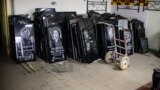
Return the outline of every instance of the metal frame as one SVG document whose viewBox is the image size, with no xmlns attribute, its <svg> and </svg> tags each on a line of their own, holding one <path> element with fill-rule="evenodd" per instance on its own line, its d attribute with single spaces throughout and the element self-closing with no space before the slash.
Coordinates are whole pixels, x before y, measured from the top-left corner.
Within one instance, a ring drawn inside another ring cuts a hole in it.
<svg viewBox="0 0 160 90">
<path fill-rule="evenodd" d="M 91 10 L 99 12 L 100 10 L 102 12 L 103 10 L 106 14 L 107 10 L 107 1 L 102 0 L 104 1 L 93 1 L 87 0 L 87 12 L 89 12 Z M 104 9 L 99 9 L 100 7 L 104 7 Z M 90 8 L 91 8 L 91 9 L 90 10 Z"/>
<path fill-rule="evenodd" d="M 157 0 L 148 0 L 147 3 L 144 3 L 144 5 L 143 5 L 143 11 L 145 11 L 145 10 L 150 10 L 150 11 L 160 11 L 160 1 Z M 148 4 L 147 6 L 146 4 Z M 151 5 L 149 6 L 149 5 Z M 158 7 L 157 7 L 158 6 Z"/>
<path fill-rule="evenodd" d="M 122 5 L 123 1 L 121 4 L 121 2 L 117 2 L 117 11 L 120 9 L 124 9 L 133 10 L 137 10 L 139 13 L 140 9 L 140 0 L 138 0 L 138 1 L 135 5 L 134 3 L 131 7 L 130 2 L 129 5 L 124 4 L 126 5 Z M 136 7 L 137 5 L 137 9 Z M 120 6 L 121 6 L 121 7 L 120 8 Z"/>
<path fill-rule="evenodd" d="M 116 30 L 115 32 L 115 27 L 114 25 L 103 22 L 98 22 L 98 24 L 102 24 L 109 25 L 112 27 L 113 27 L 114 41 L 114 50 L 112 58 L 114 61 L 119 61 L 120 57 L 118 56 L 124 56 L 122 57 L 127 56 L 128 56 L 127 46 L 125 36 L 125 33 L 126 29 L 121 30 L 123 31 L 123 35 L 124 35 L 123 37 L 125 38 L 121 39 L 120 38 L 119 31 L 118 34 L 119 35 L 117 39 L 116 37 L 116 33 L 115 35 Z M 120 42 L 123 43 L 124 43 L 124 47 L 118 45 L 117 42 L 117 40 L 119 44 Z M 121 50 L 120 51 L 119 53 L 118 50 L 119 49 L 121 49 L 125 50 L 125 51 L 124 55 L 122 52 L 121 54 Z M 120 26 L 115 26 L 117 27 L 118 27 Z M 122 26 L 122 28 L 123 28 L 123 27 Z"/>
</svg>

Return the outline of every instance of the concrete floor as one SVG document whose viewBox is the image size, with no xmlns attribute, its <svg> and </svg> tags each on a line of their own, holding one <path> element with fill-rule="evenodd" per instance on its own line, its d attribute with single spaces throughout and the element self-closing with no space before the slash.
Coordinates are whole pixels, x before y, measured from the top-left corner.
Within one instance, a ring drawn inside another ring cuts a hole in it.
<svg viewBox="0 0 160 90">
<path fill-rule="evenodd" d="M 131 60 L 131 65 L 128 69 L 124 71 L 120 71 L 116 64 L 106 64 L 106 63 L 102 61 L 90 64 L 84 64 L 71 60 L 63 65 L 57 64 L 49 64 L 44 62 L 43 60 L 39 59 L 35 62 L 32 63 L 34 67 L 35 67 L 39 70 L 38 71 L 30 73 L 28 73 L 25 69 L 20 66 L 22 65 L 17 64 L 12 60 L 4 58 L 0 60 L 0 90 L 135 90 L 143 85 L 152 81 L 152 78 L 153 68 L 157 68 L 160 67 L 160 59 L 154 56 L 150 53 L 144 55 L 136 54 L 130 56 Z"/>
</svg>

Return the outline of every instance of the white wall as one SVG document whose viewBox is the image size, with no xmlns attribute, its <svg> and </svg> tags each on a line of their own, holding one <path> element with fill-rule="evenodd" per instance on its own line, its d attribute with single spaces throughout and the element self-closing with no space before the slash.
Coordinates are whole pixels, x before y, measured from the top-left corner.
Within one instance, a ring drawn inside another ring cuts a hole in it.
<svg viewBox="0 0 160 90">
<path fill-rule="evenodd" d="M 131 19 L 135 18 L 140 20 L 144 22 L 145 26 L 146 24 L 146 20 L 147 12 L 143 12 L 141 9 L 139 13 L 137 10 L 120 9 L 117 11 L 117 7 L 114 5 L 112 5 L 111 12 L 111 13 L 115 13 L 116 14 L 121 15 L 130 19 Z M 142 10 L 142 7 L 141 8 Z"/>
<path fill-rule="evenodd" d="M 146 29 L 146 34 L 149 40 L 149 45 L 151 49 L 159 50 L 160 42 L 160 15 L 159 17 L 160 13 L 159 11 L 147 11 L 147 15 L 146 22 L 147 22 Z"/>
<path fill-rule="evenodd" d="M 27 13 L 31 15 L 32 15 L 33 11 L 34 13 L 35 8 L 56 8 L 56 11 L 77 11 L 78 14 L 82 14 L 86 13 L 86 1 L 82 0 L 14 0 L 14 14 L 27 14 Z M 50 3 L 54 1 L 57 1 L 57 4 L 53 5 Z"/>
<path fill-rule="evenodd" d="M 117 10 L 116 6 L 113 5 L 111 9 L 111 13 L 115 13 L 126 17 L 129 18 L 136 18 L 144 22 L 145 27 L 146 37 L 148 37 L 149 43 L 149 47 L 150 49 L 159 50 L 160 42 L 160 17 L 157 15 L 160 15 L 160 12 L 154 11 L 147 11 L 143 12 L 142 10 L 142 6 L 140 11 L 138 14 L 138 12 L 133 10 L 129 10 L 121 9 L 117 11 Z"/>
<path fill-rule="evenodd" d="M 86 14 L 86 1 L 82 0 L 14 0 L 14 10 L 15 14 L 27 14 L 27 13 L 31 15 L 32 17 L 32 12 L 33 14 L 35 8 L 56 8 L 57 11 L 75 11 L 79 14 Z M 160 15 L 160 12 L 151 11 L 143 12 L 141 9 L 139 13 L 137 11 L 133 10 L 127 10 L 121 9 L 117 11 L 117 10 L 116 6 L 112 5 L 111 4 L 111 0 L 107 0 L 108 4 L 107 5 L 107 11 L 113 13 L 114 13 L 130 18 L 136 18 L 144 22 L 146 29 L 146 36 L 148 37 L 149 41 L 149 47 L 152 49 L 156 49 L 157 51 L 160 45 L 159 42 L 160 44 L 160 17 L 156 16 L 159 15 Z M 56 5 L 52 5 L 51 2 L 53 1 L 57 1 L 57 3 Z M 142 7 L 141 8 L 142 10 Z"/>
<path fill-rule="evenodd" d="M 87 0 L 83 1 L 85 0 L 14 0 L 14 14 L 28 14 L 32 16 L 32 12 L 33 13 L 35 8 L 56 8 L 56 11 L 75 11 L 79 14 L 86 14 L 87 8 Z M 108 2 L 107 7 L 109 13 L 111 9 L 110 5 L 111 7 L 111 0 L 107 0 Z M 54 1 L 57 1 L 57 4 L 55 5 L 53 5 L 50 3 Z M 101 1 L 103 0 L 98 0 Z"/>
<path fill-rule="evenodd" d="M 111 0 L 107 0 L 107 12 L 110 13 L 111 13 L 112 9 Z"/>
</svg>

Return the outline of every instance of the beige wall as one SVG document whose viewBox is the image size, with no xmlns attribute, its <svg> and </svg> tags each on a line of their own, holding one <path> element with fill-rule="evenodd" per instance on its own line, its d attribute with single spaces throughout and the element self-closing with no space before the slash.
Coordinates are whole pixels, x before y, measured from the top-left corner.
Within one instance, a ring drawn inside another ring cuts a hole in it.
<svg viewBox="0 0 160 90">
<path fill-rule="evenodd" d="M 56 8 L 57 11 L 77 11 L 78 14 L 86 14 L 86 1 L 82 0 L 14 0 L 14 10 L 15 14 L 24 14 L 29 13 L 31 16 L 34 11 L 34 9 L 39 7 L 40 8 Z M 160 12 L 150 11 L 146 12 L 142 12 L 142 10 L 141 9 L 139 14 L 137 11 L 127 10 L 121 10 L 117 11 L 115 6 L 111 6 L 110 1 L 111 3 L 111 0 L 107 0 L 108 4 L 107 7 L 107 11 L 113 13 L 119 14 L 129 18 L 136 18 L 144 22 L 145 23 L 146 31 L 146 36 L 148 37 L 149 41 L 149 47 L 152 49 L 157 49 L 157 51 L 159 46 L 160 40 L 160 17 L 157 16 L 160 15 Z M 53 1 L 57 1 L 57 4 L 53 6 L 51 3 Z"/>
<path fill-rule="evenodd" d="M 79 14 L 86 14 L 87 8 L 86 9 L 87 5 L 86 6 L 87 2 L 86 1 L 88 0 L 83 1 L 85 0 L 14 0 L 14 10 L 15 14 L 24 14 L 28 13 L 28 14 L 32 15 L 32 12 L 33 14 L 35 8 L 56 8 L 57 11 L 75 11 Z M 110 12 L 111 10 L 111 0 L 107 0 L 108 2 L 107 8 L 108 10 L 106 11 Z M 53 5 L 50 3 L 54 1 L 57 1 L 57 4 L 55 5 Z M 103 0 L 99 0 L 101 1 Z"/>
<path fill-rule="evenodd" d="M 11 2 L 8 0 L 1 0 L 0 3 L 1 3 L 0 7 L 1 11 L 0 9 L 1 13 L 0 14 L 1 17 L 0 22 L 2 31 L 1 29 L 1 36 L 2 34 L 1 38 L 3 39 L 2 46 L 4 48 L 2 48 L 5 54 L 5 55 L 9 54 L 9 31 L 8 18 L 8 14 L 10 14 L 9 7 L 10 9 L 9 5 L 10 7 L 9 3 Z"/>
<path fill-rule="evenodd" d="M 32 14 L 33 13 L 35 8 L 56 8 L 57 11 L 77 11 L 77 13 L 81 14 L 86 13 L 86 2 L 83 1 L 85 0 L 14 0 L 14 10 L 15 14 L 24 14 L 29 13 L 31 16 Z M 53 5 L 50 3 L 54 1 L 57 1 L 57 4 Z"/>
<path fill-rule="evenodd" d="M 11 15 L 12 11 L 11 6 L 11 2 L 12 4 L 11 0 L 7 0 L 7 9 L 8 15 Z"/>
<path fill-rule="evenodd" d="M 146 34 L 149 40 L 149 47 L 152 49 L 158 50 L 160 45 L 160 15 L 159 17 L 160 13 L 159 11 L 147 11 L 147 15 L 146 22 L 147 23 L 146 28 Z"/>
<path fill-rule="evenodd" d="M 124 16 L 130 19 L 134 19 L 135 18 L 142 21 L 142 23 L 143 21 L 146 27 L 146 20 L 147 12 L 143 12 L 142 10 L 142 6 L 140 12 L 136 11 L 138 10 L 131 10 L 123 9 L 119 9 L 117 12 L 117 6 L 113 5 L 112 4 L 111 13 L 116 13 L 116 14 Z"/>
<path fill-rule="evenodd" d="M 158 11 L 147 11 L 143 12 L 142 10 L 142 6 L 140 12 L 138 13 L 137 11 L 127 10 L 121 10 L 117 11 L 116 6 L 112 6 L 111 12 L 114 13 L 119 14 L 126 17 L 131 18 L 136 18 L 144 22 L 146 31 L 145 30 L 146 34 L 146 37 L 148 37 L 149 43 L 149 47 L 150 49 L 159 50 L 160 42 L 160 16 L 159 18 L 160 12 Z"/>
</svg>

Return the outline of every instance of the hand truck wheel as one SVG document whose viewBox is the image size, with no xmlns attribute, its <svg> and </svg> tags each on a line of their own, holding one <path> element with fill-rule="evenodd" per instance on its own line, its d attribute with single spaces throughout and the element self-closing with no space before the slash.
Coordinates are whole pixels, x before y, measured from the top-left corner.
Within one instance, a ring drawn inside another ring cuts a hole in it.
<svg viewBox="0 0 160 90">
<path fill-rule="evenodd" d="M 107 64 L 112 63 L 112 61 L 113 51 L 110 51 L 106 53 L 105 58 L 106 63 L 109 63 Z"/>
<path fill-rule="evenodd" d="M 130 64 L 130 60 L 129 57 L 125 56 L 121 58 L 120 61 L 120 69 L 123 70 L 127 69 L 128 68 Z"/>
</svg>

